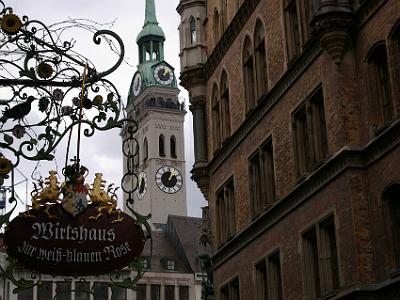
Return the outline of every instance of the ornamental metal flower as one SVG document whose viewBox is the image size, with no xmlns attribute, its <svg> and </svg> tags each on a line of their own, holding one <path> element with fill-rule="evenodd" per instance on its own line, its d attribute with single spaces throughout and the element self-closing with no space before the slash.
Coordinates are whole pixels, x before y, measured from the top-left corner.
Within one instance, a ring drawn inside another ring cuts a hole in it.
<svg viewBox="0 0 400 300">
<path fill-rule="evenodd" d="M 36 70 L 39 77 L 43 79 L 47 79 L 51 77 L 53 73 L 53 68 L 50 64 L 43 62 L 39 64 Z"/>
<path fill-rule="evenodd" d="M 21 28 L 22 24 L 22 23 L 18 16 L 13 14 L 7 14 L 2 17 L 0 21 L 0 27 L 3 32 L 9 35 L 13 35 L 19 32 Z"/>
<path fill-rule="evenodd" d="M 58 88 L 53 91 L 53 95 L 52 99 L 55 101 L 61 102 L 64 98 L 64 93 L 60 88 L 59 90 Z"/>
<path fill-rule="evenodd" d="M 73 97 L 72 102 L 73 105 L 79 107 L 80 107 L 80 99 L 77 97 Z"/>
<path fill-rule="evenodd" d="M 11 171 L 12 167 L 12 165 L 11 161 L 7 159 L 0 154 L 0 177 L 3 177 Z"/>
<path fill-rule="evenodd" d="M 93 104 L 98 106 L 102 105 L 103 101 L 103 97 L 100 95 L 96 95 L 93 100 Z"/>
<path fill-rule="evenodd" d="M 47 110 L 50 102 L 48 98 L 44 97 L 43 97 L 39 99 L 39 105 L 38 103 L 39 109 L 39 111 L 44 112 Z"/>
<path fill-rule="evenodd" d="M 62 109 L 62 114 L 65 115 L 71 115 L 73 112 L 73 108 L 70 106 L 63 106 Z"/>
<path fill-rule="evenodd" d="M 25 128 L 20 125 L 15 125 L 13 129 L 12 128 L 12 133 L 15 137 L 19 139 L 23 137 L 24 136 L 26 131 L 25 132 Z"/>
</svg>

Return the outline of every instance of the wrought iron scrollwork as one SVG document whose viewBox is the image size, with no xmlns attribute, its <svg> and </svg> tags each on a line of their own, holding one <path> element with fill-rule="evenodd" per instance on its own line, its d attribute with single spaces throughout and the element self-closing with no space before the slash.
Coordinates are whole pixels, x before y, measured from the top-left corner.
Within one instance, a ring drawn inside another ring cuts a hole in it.
<svg viewBox="0 0 400 300">
<path fill-rule="evenodd" d="M 41 21 L 31 20 L 26 16 L 20 17 L 13 13 L 13 9 L 0 0 L 0 155 L 0 187 L 11 174 L 14 186 L 13 171 L 22 159 L 34 161 L 52 160 L 57 147 L 63 139 L 68 137 L 68 149 L 74 128 L 81 127 L 85 136 L 90 137 L 97 131 L 104 131 L 114 128 L 122 128 L 125 135 L 123 146 L 123 153 L 128 163 L 125 174 L 121 182 L 121 186 L 126 195 L 126 205 L 138 224 L 145 228 L 145 237 L 151 241 L 151 228 L 148 222 L 150 215 L 143 216 L 133 210 L 133 194 L 137 187 L 137 176 L 135 172 L 135 158 L 138 154 L 138 146 L 133 134 L 138 130 L 135 121 L 124 118 L 124 109 L 120 94 L 114 84 L 105 77 L 115 71 L 124 60 L 124 45 L 118 35 L 109 30 L 100 30 L 93 33 L 93 41 L 96 47 L 103 43 L 111 46 L 112 50 L 118 54 L 116 61 L 106 70 L 99 71 L 89 59 L 74 50 L 75 43 L 71 41 L 63 41 L 62 34 L 65 28 L 61 27 L 56 28 L 47 26 Z M 123 276 L 126 270 L 116 271 L 109 275 L 108 285 L 135 290 L 138 280 L 144 275 L 143 258 L 138 257 L 129 265 L 129 276 Z M 0 274 L 12 282 L 16 286 L 14 293 L 41 285 L 40 275 L 32 271 L 30 279 L 15 279 L 15 271 L 20 268 L 17 261 L 8 257 L 6 264 L 0 264 Z M 15 205 L 8 213 L 0 216 L 0 227 L 10 222 L 10 218 L 16 206 L 16 200 L 13 193 L 9 201 Z M 92 290 L 87 292 L 94 295 Z"/>
<path fill-rule="evenodd" d="M 119 55 L 117 60 L 109 69 L 102 71 L 98 71 L 91 61 L 87 58 L 74 51 L 74 42 L 61 40 L 62 28 L 51 29 L 41 22 L 36 20 L 30 20 L 26 15 L 21 19 L 13 13 L 12 8 L 8 7 L 0 0 L 0 51 L 2 55 L 0 59 L 0 129 L 2 133 L 0 137 L 0 144 L 3 155 L 12 160 L 14 167 L 18 165 L 21 157 L 25 159 L 37 161 L 42 160 L 52 160 L 54 150 L 63 138 L 70 133 L 79 122 L 80 104 L 84 107 L 83 118 L 80 123 L 84 126 L 84 135 L 88 137 L 94 134 L 96 130 L 103 131 L 123 126 L 123 108 L 120 94 L 112 82 L 104 77 L 115 71 L 122 62 L 124 55 L 124 44 L 117 34 L 109 30 L 100 30 L 94 33 L 93 42 L 99 46 L 104 39 L 109 44 L 113 45 Z M 83 80 L 85 67 L 87 71 Z M 84 95 L 80 94 L 84 89 Z"/>
</svg>

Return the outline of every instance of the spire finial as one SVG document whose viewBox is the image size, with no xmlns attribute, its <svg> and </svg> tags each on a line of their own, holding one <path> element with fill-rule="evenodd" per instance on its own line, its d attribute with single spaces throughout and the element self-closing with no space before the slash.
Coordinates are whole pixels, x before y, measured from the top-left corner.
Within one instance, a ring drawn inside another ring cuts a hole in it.
<svg viewBox="0 0 400 300">
<path fill-rule="evenodd" d="M 145 20 L 144 25 L 146 25 L 148 23 L 153 23 L 158 24 L 156 17 L 155 9 L 155 5 L 154 0 L 146 0 L 145 13 Z"/>
</svg>

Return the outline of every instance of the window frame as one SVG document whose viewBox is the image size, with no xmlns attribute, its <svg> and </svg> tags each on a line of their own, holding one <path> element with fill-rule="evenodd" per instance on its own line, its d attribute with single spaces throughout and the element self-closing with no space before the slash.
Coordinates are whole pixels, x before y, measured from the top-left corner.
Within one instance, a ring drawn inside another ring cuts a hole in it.
<svg viewBox="0 0 400 300">
<path fill-rule="evenodd" d="M 270 135 L 262 144 L 261 143 L 248 159 L 249 175 L 250 210 L 251 218 L 254 219 L 269 207 L 273 205 L 276 199 L 276 189 L 275 166 L 273 139 Z"/>
<path fill-rule="evenodd" d="M 219 188 L 215 194 L 215 200 L 216 232 L 217 242 L 219 246 L 224 244 L 236 234 L 235 203 L 234 190 L 234 182 L 233 177 L 230 177 L 223 185 L 221 188 Z"/>
<path fill-rule="evenodd" d="M 337 228 L 338 228 L 334 213 L 330 213 L 300 233 L 300 249 L 302 266 L 304 291 L 304 299 L 310 300 L 333 294 L 339 289 L 341 284 L 340 275 L 340 265 Z M 332 244 L 332 235 L 328 235 L 333 233 L 334 239 L 334 244 Z M 310 270 L 310 259 L 314 261 Z M 310 239 L 315 239 L 311 243 Z"/>
<path fill-rule="evenodd" d="M 325 162 L 329 154 L 326 117 L 325 108 L 325 101 L 323 89 L 320 84 L 292 113 L 291 120 L 292 135 L 295 169 L 296 176 L 300 181 L 307 175 Z"/>
</svg>

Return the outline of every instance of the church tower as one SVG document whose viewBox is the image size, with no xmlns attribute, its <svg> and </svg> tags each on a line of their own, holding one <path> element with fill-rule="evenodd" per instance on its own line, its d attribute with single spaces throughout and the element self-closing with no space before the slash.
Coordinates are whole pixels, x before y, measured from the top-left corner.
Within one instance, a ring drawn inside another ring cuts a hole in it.
<svg viewBox="0 0 400 300">
<path fill-rule="evenodd" d="M 186 199 L 184 145 L 184 119 L 186 112 L 183 103 L 179 102 L 178 97 L 179 91 L 173 67 L 164 60 L 164 49 L 165 35 L 156 18 L 154 0 L 146 0 L 145 17 L 144 25 L 136 40 L 139 52 L 139 63 L 132 79 L 128 96 L 127 112 L 129 117 L 138 122 L 138 130 L 135 136 L 139 144 L 139 154 L 136 163 L 136 171 L 139 175 L 139 184 L 134 196 L 134 209 L 142 214 L 152 213 L 151 221 L 156 228 L 162 228 L 167 222 L 168 215 L 187 215 Z"/>
</svg>

